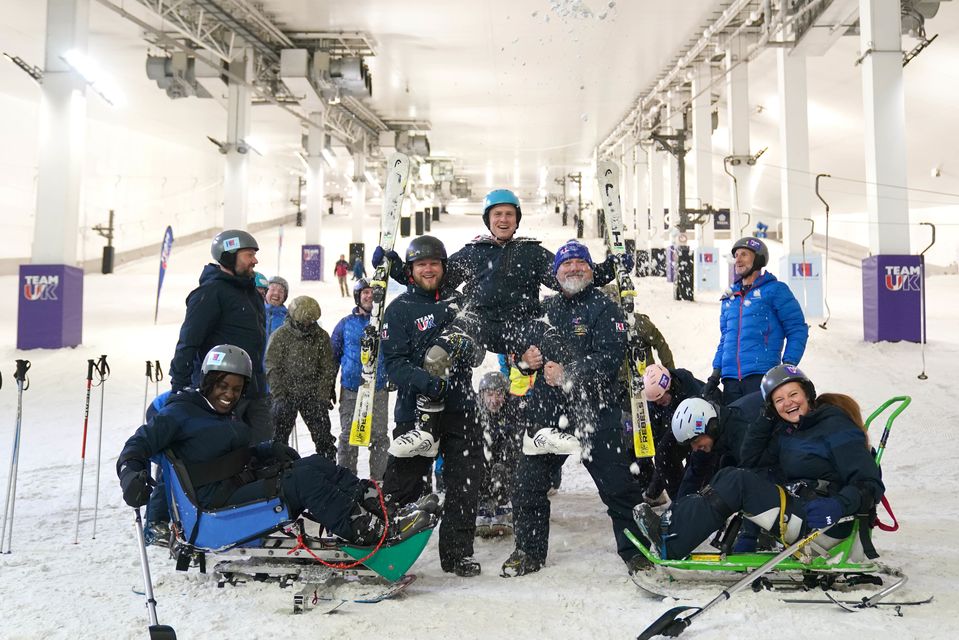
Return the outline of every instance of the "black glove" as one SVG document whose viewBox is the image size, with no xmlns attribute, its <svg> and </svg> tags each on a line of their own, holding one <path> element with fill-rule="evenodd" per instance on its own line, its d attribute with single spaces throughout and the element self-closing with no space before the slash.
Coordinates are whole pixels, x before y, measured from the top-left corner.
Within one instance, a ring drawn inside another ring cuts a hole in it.
<svg viewBox="0 0 959 640">
<path fill-rule="evenodd" d="M 149 501 L 152 489 L 157 484 L 150 476 L 148 471 L 135 461 L 125 462 L 119 471 L 119 475 L 123 498 L 125 503 L 134 508 L 145 506 Z"/>
<path fill-rule="evenodd" d="M 447 391 L 448 384 L 446 380 L 438 377 L 431 377 L 426 393 L 426 395 L 432 400 L 439 401 L 444 399 Z"/>
<path fill-rule="evenodd" d="M 702 389 L 701 396 L 703 398 L 710 401 L 719 401 L 715 397 L 718 392 L 718 388 L 721 378 L 721 369 L 715 367 Z"/>
<path fill-rule="evenodd" d="M 292 462 L 301 458 L 296 450 L 285 443 L 270 441 L 265 441 L 258 444 L 255 448 L 256 457 L 263 461 L 271 459 L 283 464 Z"/>
<path fill-rule="evenodd" d="M 337 400 L 337 396 L 335 387 L 332 387 L 331 390 L 327 405 L 327 411 L 332 411 Z"/>
</svg>

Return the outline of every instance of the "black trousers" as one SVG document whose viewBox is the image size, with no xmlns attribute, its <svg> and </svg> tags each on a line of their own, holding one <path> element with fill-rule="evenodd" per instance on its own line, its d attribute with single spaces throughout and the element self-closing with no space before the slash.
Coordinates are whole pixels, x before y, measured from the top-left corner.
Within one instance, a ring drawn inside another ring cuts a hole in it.
<svg viewBox="0 0 959 640">
<path fill-rule="evenodd" d="M 752 374 L 739 379 L 730 377 L 726 378 L 722 378 L 723 389 L 722 396 L 722 402 L 726 406 L 744 396 L 760 390 L 761 382 L 764 374 Z"/>
<path fill-rule="evenodd" d="M 513 427 L 504 425 L 497 431 L 486 434 L 484 438 L 484 474 L 479 499 L 480 505 L 490 508 L 506 505 L 510 502 L 513 492 L 515 474 L 521 446 L 521 432 L 515 431 Z"/>
<path fill-rule="evenodd" d="M 586 454 L 583 463 L 596 485 L 600 498 L 606 506 L 611 521 L 618 554 L 626 562 L 638 552 L 622 531 L 626 528 L 639 538 L 643 539 L 632 517 L 632 508 L 642 501 L 643 487 L 630 472 L 631 461 L 623 445 L 620 413 L 619 409 L 606 408 L 598 412 L 596 430 L 583 443 Z M 549 524 L 551 507 L 548 495 L 553 474 L 565 461 L 567 456 L 547 454 L 531 456 L 522 455 L 517 468 L 513 498 L 514 533 L 517 547 L 535 560 L 542 562 L 547 558 L 549 540 Z"/>
<path fill-rule="evenodd" d="M 439 531 L 439 552 L 442 568 L 451 572 L 456 561 L 473 555 L 473 545 L 478 496 L 483 473 L 483 446 L 478 426 L 472 414 L 444 412 L 433 424 L 433 436 L 439 441 L 439 451 L 444 460 L 443 475 L 446 494 Z M 391 506 L 398 506 L 414 501 L 429 492 L 434 458 L 422 456 L 399 458 L 390 455 L 384 477 L 383 490 Z M 394 438 L 413 429 L 414 422 L 398 423 L 393 432 Z"/>
<path fill-rule="evenodd" d="M 309 430 L 316 449 L 316 453 L 332 460 L 336 459 L 336 439 L 331 432 L 331 424 L 325 401 L 321 403 L 316 397 L 302 396 L 285 396 L 273 399 L 272 412 L 274 428 L 273 440 L 287 444 L 294 428 L 297 414 L 301 415 Z"/>
</svg>

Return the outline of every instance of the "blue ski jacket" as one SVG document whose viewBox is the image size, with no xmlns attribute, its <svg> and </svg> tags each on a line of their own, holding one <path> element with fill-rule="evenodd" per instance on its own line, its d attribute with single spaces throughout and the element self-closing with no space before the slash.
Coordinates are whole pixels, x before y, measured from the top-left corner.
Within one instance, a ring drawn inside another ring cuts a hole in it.
<svg viewBox="0 0 959 640">
<path fill-rule="evenodd" d="M 768 272 L 760 275 L 744 295 L 741 282 L 736 282 L 721 300 L 720 326 L 721 336 L 713 362 L 713 369 L 721 369 L 721 377 L 741 379 L 752 374 L 764 374 L 771 368 L 784 362 L 798 365 L 804 352 L 808 336 L 808 327 L 801 307 L 787 285 Z"/>
<path fill-rule="evenodd" d="M 218 265 L 211 263 L 204 267 L 199 280 L 200 285 L 187 296 L 185 316 L 169 371 L 172 386 L 175 390 L 199 386 L 202 379 L 201 362 L 212 347 L 222 344 L 232 344 L 245 350 L 252 360 L 253 376 L 245 391 L 246 398 L 262 397 L 267 390 L 263 364 L 266 341 L 264 301 L 255 289 L 253 277 L 238 277 L 222 271 Z"/>
<path fill-rule="evenodd" d="M 277 329 L 282 326 L 288 314 L 288 310 L 286 306 L 282 305 L 275 306 L 268 303 L 264 303 L 266 322 L 265 326 L 267 339 Z"/>
<path fill-rule="evenodd" d="M 418 393 L 435 398 L 440 385 L 440 379 L 428 373 L 422 366 L 426 352 L 455 319 L 461 297 L 457 292 L 444 288 L 439 291 L 429 292 L 411 283 L 405 292 L 392 301 L 385 310 L 381 335 L 381 348 L 388 377 L 398 388 L 394 414 L 396 424 L 415 420 L 415 399 Z M 445 411 L 455 413 L 465 411 L 473 406 L 472 369 L 468 364 L 454 361 L 445 395 Z"/>
<path fill-rule="evenodd" d="M 340 369 L 341 385 L 348 390 L 357 391 L 362 382 L 362 364 L 360 360 L 360 341 L 365 328 L 370 323 L 370 314 L 359 314 L 359 307 L 354 307 L 351 313 L 340 320 L 335 326 L 331 336 L 333 359 Z M 386 369 L 383 363 L 382 349 L 378 356 L 376 389 L 382 389 L 387 383 Z"/>
<path fill-rule="evenodd" d="M 548 323 L 536 322 L 530 324 L 525 348 L 536 345 L 543 354 L 544 362 L 553 361 L 563 365 L 566 381 L 563 386 L 549 386 L 541 374 L 537 380 L 536 391 L 527 396 L 528 418 L 534 425 L 556 427 L 561 424 L 560 417 L 564 415 L 572 427 L 592 423 L 593 429 L 602 427 L 595 419 L 600 410 L 611 407 L 618 408 L 617 381 L 620 367 L 625 357 L 627 342 L 627 323 L 621 308 L 594 286 L 590 286 L 570 298 L 560 294 L 545 298 L 543 305 Z M 621 428 L 618 418 L 614 427 Z"/>
</svg>

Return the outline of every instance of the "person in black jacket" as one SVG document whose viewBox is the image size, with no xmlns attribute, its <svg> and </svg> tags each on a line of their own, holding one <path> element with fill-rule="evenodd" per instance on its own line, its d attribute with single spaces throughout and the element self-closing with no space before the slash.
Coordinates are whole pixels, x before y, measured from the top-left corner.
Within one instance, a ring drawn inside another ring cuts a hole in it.
<svg viewBox="0 0 959 640">
<path fill-rule="evenodd" d="M 200 365 L 205 354 L 216 344 L 233 344 L 245 350 L 253 360 L 252 376 L 238 410 L 250 426 L 257 441 L 269 439 L 274 434 L 263 362 L 266 345 L 265 310 L 263 300 L 256 291 L 253 270 L 257 263 L 258 244 L 251 234 L 241 230 L 229 229 L 216 235 L 211 246 L 211 254 L 216 263 L 206 265 L 201 273 L 199 286 L 187 296 L 185 316 L 169 371 L 173 392 L 198 386 L 202 377 Z"/>
<path fill-rule="evenodd" d="M 283 443 L 267 441 L 258 444 L 251 438 L 253 430 L 234 413 L 244 389 L 252 380 L 253 362 L 244 350 L 234 345 L 218 345 L 207 353 L 201 367 L 203 377 L 198 390 L 189 389 L 171 396 L 160 412 L 128 439 L 117 461 L 117 470 L 124 501 L 136 509 L 147 503 L 153 482 L 149 475 L 149 458 L 170 449 L 184 464 L 194 486 L 198 507 L 208 509 L 249 502 L 279 495 L 293 517 L 306 509 L 332 533 L 355 545 L 374 545 L 382 539 L 387 525 L 393 542 L 404 539 L 432 524 L 435 517 L 425 510 L 408 509 L 389 522 L 380 506 L 377 488 L 324 457 L 316 455 L 301 459 L 295 450 Z"/>
<path fill-rule="evenodd" d="M 846 522 L 834 527 L 843 517 L 870 513 L 885 492 L 880 472 L 867 446 L 865 435 L 843 410 L 831 405 L 817 405 L 814 385 L 804 373 L 793 365 L 779 365 L 769 370 L 762 380 L 761 389 L 766 404 L 764 416 L 750 425 L 743 440 L 740 463 L 743 468 L 723 468 L 700 493 L 684 497 L 674 502 L 661 518 L 645 503 L 634 510 L 637 523 L 652 543 L 652 550 L 663 558 L 684 558 L 737 511 L 742 511 L 746 519 L 769 531 L 788 545 L 813 529 L 833 527 L 816 539 L 826 549 L 850 534 L 852 523 Z M 776 481 L 769 479 L 770 469 Z"/>
<path fill-rule="evenodd" d="M 640 481 L 645 485 L 644 499 L 655 507 L 667 501 L 662 495 L 664 490 L 670 499 L 675 499 L 684 473 L 683 463 L 686 457 L 686 450 L 676 442 L 670 427 L 672 418 L 679 404 L 688 398 L 699 396 L 704 384 L 689 371 L 681 368 L 670 369 L 658 364 L 647 365 L 644 375 L 644 396 L 648 402 L 650 422 L 652 426 L 656 452 L 652 472 L 648 471 L 648 464 L 640 464 Z"/>
<path fill-rule="evenodd" d="M 511 190 L 497 189 L 488 193 L 484 199 L 483 222 L 491 234 L 478 236 L 458 251 L 449 256 L 444 286 L 453 289 L 463 286 L 465 312 L 460 321 L 471 336 L 488 351 L 499 354 L 516 354 L 516 343 L 525 326 L 531 319 L 541 317 L 543 313 L 540 297 L 540 287 L 545 286 L 557 292 L 562 290 L 552 270 L 554 255 L 534 238 L 515 236 L 523 214 L 519 199 Z M 614 280 L 616 257 L 610 256 L 606 261 L 595 266 L 594 281 L 598 286 Z M 393 254 L 391 277 L 405 285 L 407 281 L 399 255 Z M 383 252 L 378 246 L 373 258 L 374 267 L 381 262 Z M 632 255 L 626 254 L 622 259 L 627 269 L 632 270 Z"/>
<path fill-rule="evenodd" d="M 432 236 L 421 236 L 412 241 L 407 249 L 405 263 L 410 282 L 408 290 L 390 303 L 384 313 L 381 347 L 388 377 L 398 388 L 394 411 L 395 427 L 384 479 L 384 489 L 389 501 L 400 504 L 413 501 L 428 491 L 428 480 L 433 459 L 439 453 L 443 454 L 446 495 L 439 535 L 439 552 L 442 569 L 462 577 L 477 576 L 482 568 L 472 556 L 478 494 L 482 473 L 482 443 L 474 412 L 475 404 L 471 382 L 474 348 L 466 337 L 451 342 L 448 329 L 455 324 L 459 294 L 444 287 L 446 252 L 442 242 Z"/>
<path fill-rule="evenodd" d="M 516 472 L 513 502 L 515 549 L 502 566 L 502 577 L 520 576 L 540 570 L 547 557 L 549 541 L 550 501 L 548 495 L 552 473 L 571 454 L 578 454 L 595 483 L 612 522 L 617 551 L 632 572 L 642 557 L 622 532 L 627 529 L 640 535 L 631 515 L 633 507 L 642 500 L 642 487 L 632 475 L 622 441 L 622 417 L 615 382 L 625 354 L 628 328 L 621 308 L 592 284 L 592 263 L 587 247 L 571 239 L 557 251 L 553 270 L 564 292 L 543 301 L 548 323 L 531 323 L 522 358 L 529 369 L 541 371 L 535 392 L 527 396 L 529 418 L 535 432 L 524 434 L 523 453 Z"/>
</svg>

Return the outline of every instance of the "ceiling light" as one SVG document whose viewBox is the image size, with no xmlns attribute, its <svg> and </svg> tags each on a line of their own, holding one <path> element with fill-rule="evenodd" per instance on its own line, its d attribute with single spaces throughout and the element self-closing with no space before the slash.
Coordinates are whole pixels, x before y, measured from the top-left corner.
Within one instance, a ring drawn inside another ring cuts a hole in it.
<svg viewBox="0 0 959 640">
<path fill-rule="evenodd" d="M 94 92 L 110 105 L 116 107 L 122 107 L 127 103 L 123 94 L 111 79 L 94 60 L 78 49 L 70 49 L 60 57 L 81 76 Z"/>
</svg>

